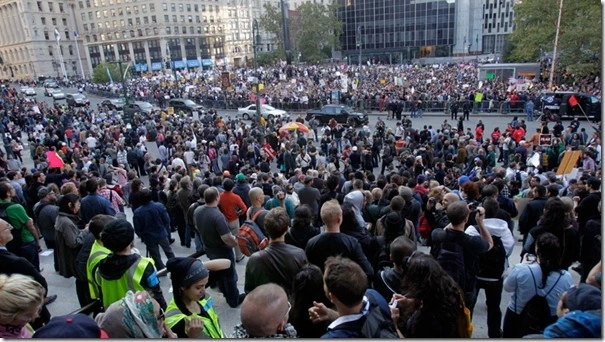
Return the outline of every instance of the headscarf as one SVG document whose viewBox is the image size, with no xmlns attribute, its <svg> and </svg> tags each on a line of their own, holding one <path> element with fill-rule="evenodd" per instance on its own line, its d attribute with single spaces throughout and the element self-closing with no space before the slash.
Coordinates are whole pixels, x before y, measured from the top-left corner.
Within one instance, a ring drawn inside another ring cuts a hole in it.
<svg viewBox="0 0 605 342">
<path fill-rule="evenodd" d="M 136 292 L 128 291 L 123 299 L 110 305 L 105 312 L 98 315 L 95 320 L 98 324 L 100 328 L 107 332 L 109 338 L 161 338 L 161 331 L 155 314 L 154 305 L 151 296 L 146 292 Z"/>
</svg>

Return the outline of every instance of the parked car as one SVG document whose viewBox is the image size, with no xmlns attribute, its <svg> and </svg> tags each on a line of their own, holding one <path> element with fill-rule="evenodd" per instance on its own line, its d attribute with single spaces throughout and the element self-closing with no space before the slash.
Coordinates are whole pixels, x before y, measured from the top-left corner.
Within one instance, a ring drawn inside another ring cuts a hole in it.
<svg viewBox="0 0 605 342">
<path fill-rule="evenodd" d="M 290 115 L 286 111 L 277 109 L 269 105 L 263 104 L 261 107 L 261 115 L 267 119 L 278 118 L 289 119 Z M 238 108 L 238 113 L 243 119 L 248 120 L 252 119 L 256 114 L 256 104 L 252 104 L 242 108 Z"/>
<path fill-rule="evenodd" d="M 338 123 L 347 124 L 355 126 L 360 126 L 368 123 L 369 121 L 367 114 L 356 112 L 349 106 L 341 105 L 325 105 L 319 110 L 312 110 L 307 113 L 305 120 L 310 121 L 314 115 L 321 124 L 328 123 L 333 117 Z"/>
<path fill-rule="evenodd" d="M 66 100 L 68 106 L 75 106 L 73 107 L 90 105 L 90 102 L 88 98 L 87 99 L 84 95 L 77 93 L 73 93 L 75 94 L 68 94 L 65 96 Z"/>
<path fill-rule="evenodd" d="M 149 114 L 153 112 L 154 111 L 159 110 L 159 108 L 155 107 L 148 102 L 140 101 L 135 101 L 134 103 L 130 103 L 124 104 L 123 109 L 125 115 L 132 115 L 138 113 L 142 113 Z"/>
<path fill-rule="evenodd" d="M 44 95 L 48 97 L 52 97 L 52 93 L 59 88 L 47 87 L 45 87 L 44 90 Z"/>
<path fill-rule="evenodd" d="M 188 114 L 192 114 L 192 112 L 197 111 L 201 115 L 206 114 L 206 110 L 202 105 L 198 104 L 191 100 L 187 99 L 171 99 L 168 103 L 168 107 L 173 107 L 175 112 L 176 113 L 182 111 Z"/>
<path fill-rule="evenodd" d="M 51 92 L 51 96 L 53 99 L 54 100 L 61 100 L 66 98 L 66 97 L 63 91 L 59 89 L 52 89 Z"/>
<path fill-rule="evenodd" d="M 125 102 L 123 98 L 119 98 L 117 99 L 106 99 L 101 102 L 101 106 L 106 106 L 111 110 L 119 110 L 117 111 L 123 110 L 123 108 L 125 104 Z"/>
<path fill-rule="evenodd" d="M 26 96 L 34 96 L 36 95 L 36 91 L 33 88 L 29 87 L 23 87 L 22 89 L 21 87 L 21 92 Z"/>
<path fill-rule="evenodd" d="M 582 111 L 590 118 L 598 122 L 601 121 L 602 116 L 601 103 L 601 99 L 594 95 L 582 93 L 557 91 L 553 92 L 543 92 L 540 99 L 541 104 L 540 108 L 546 117 L 549 117 L 553 114 L 559 118 L 572 118 L 576 117 L 580 118 L 584 118 Z M 572 106 L 570 103 L 570 99 L 572 95 L 574 96 L 579 105 L 580 106 Z"/>
</svg>

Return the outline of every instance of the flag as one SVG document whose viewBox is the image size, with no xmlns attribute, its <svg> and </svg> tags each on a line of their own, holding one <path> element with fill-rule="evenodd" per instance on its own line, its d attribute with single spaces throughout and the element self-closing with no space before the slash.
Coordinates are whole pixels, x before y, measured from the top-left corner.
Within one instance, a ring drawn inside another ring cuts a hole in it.
<svg viewBox="0 0 605 342">
<path fill-rule="evenodd" d="M 75 38 L 78 38 L 79 36 L 77 32 L 77 31 L 74 30 L 73 34 Z"/>
<path fill-rule="evenodd" d="M 113 85 L 113 83 L 114 83 L 110 72 L 107 66 L 106 67 L 106 71 L 108 76 L 110 80 L 110 84 Z"/>
<path fill-rule="evenodd" d="M 59 31 L 55 28 L 55 33 L 54 31 L 55 37 L 57 42 L 59 42 L 61 38 L 60 35 Z"/>
<path fill-rule="evenodd" d="M 569 99 L 569 104 L 573 107 L 578 106 L 579 104 L 579 103 L 576 98 L 575 95 L 571 95 Z"/>
</svg>

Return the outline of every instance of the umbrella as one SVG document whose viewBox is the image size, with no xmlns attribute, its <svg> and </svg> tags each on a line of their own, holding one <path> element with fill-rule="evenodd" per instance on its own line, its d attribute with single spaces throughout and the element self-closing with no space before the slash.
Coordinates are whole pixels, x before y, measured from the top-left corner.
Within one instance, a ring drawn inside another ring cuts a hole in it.
<svg viewBox="0 0 605 342">
<path fill-rule="evenodd" d="M 279 130 L 281 132 L 298 130 L 298 131 L 303 133 L 307 133 L 309 132 L 309 128 L 305 125 L 301 123 L 297 122 L 291 122 L 283 125 Z"/>
</svg>

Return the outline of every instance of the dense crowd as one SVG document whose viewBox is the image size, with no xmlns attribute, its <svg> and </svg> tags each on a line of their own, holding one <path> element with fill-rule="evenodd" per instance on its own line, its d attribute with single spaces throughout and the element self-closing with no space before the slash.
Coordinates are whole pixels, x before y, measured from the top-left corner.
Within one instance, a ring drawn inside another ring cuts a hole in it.
<svg viewBox="0 0 605 342">
<path fill-rule="evenodd" d="M 162 111 L 138 115 L 126 125 L 118 112 L 104 108 L 70 108 L 27 101 L 14 90 L 4 90 L 1 131 L 5 146 L 0 157 L 0 266 L 0 283 L 0 337 L 91 337 L 134 338 L 185 337 L 373 337 L 472 337 L 472 314 L 481 288 L 486 292 L 488 337 L 519 337 L 536 334 L 547 337 L 601 337 L 601 142 L 599 133 L 575 119 L 568 124 L 543 122 L 536 132 L 527 132 L 525 120 L 514 117 L 507 127 L 491 127 L 452 116 L 439 127 L 423 126 L 420 114 L 357 129 L 331 121 L 323 126 L 316 120 L 295 119 L 308 127 L 307 131 L 283 129 L 280 119 L 245 122 L 211 111 L 196 121 L 180 112 L 172 116 Z M 75 291 L 82 306 L 99 301 L 94 320 L 79 315 L 51 318 L 46 306 L 55 299 L 41 273 L 38 253 L 44 247 L 54 250 L 56 272 L 75 281 Z M 432 69 L 398 68 L 420 95 L 467 96 L 465 87 L 442 80 L 457 73 L 457 67 L 441 66 Z M 293 75 L 317 83 L 304 90 L 292 89 L 274 100 L 322 94 L 337 82 L 334 69 L 323 73 L 320 66 L 292 69 Z M 363 69 L 356 96 L 407 94 L 394 83 L 379 84 L 393 72 L 388 67 Z M 230 308 L 240 307 L 241 322 L 232 332 L 223 330 L 206 287 L 220 290 Z M 573 175 L 555 176 L 567 151 L 583 151 Z M 210 260 L 174 257 L 173 242 L 204 254 Z M 176 89 L 166 85 L 158 90 L 142 78 L 129 86 L 174 97 Z M 246 263 L 244 292 L 238 290 L 236 263 Z M 473 66 L 462 71 L 462 81 L 477 87 Z M 167 298 L 159 285 L 168 273 L 174 292 Z M 513 294 L 504 314 L 499 309 L 503 290 Z M 540 147 L 539 134 L 553 133 L 553 145 Z M 197 85 L 193 93 L 207 94 L 215 81 Z M 518 234 L 522 236 L 522 255 L 511 255 Z M 502 84 L 485 84 L 495 95 L 505 91 Z M 35 167 L 24 167 L 22 156 L 28 152 Z M 339 70 L 353 80 L 356 66 Z M 573 287 L 572 271 L 580 273 L 580 286 Z M 147 253 L 144 258 L 135 247 L 137 237 Z M 428 71 L 440 82 L 422 82 Z M 263 78 L 280 79 L 267 68 Z M 248 76 L 244 70 L 237 78 L 243 85 Z M 429 255 L 417 249 L 422 245 L 430 247 Z M 125 211 L 132 210 L 132 221 L 126 220 Z M 29 151 L 24 149 L 23 138 L 28 140 Z"/>
</svg>

